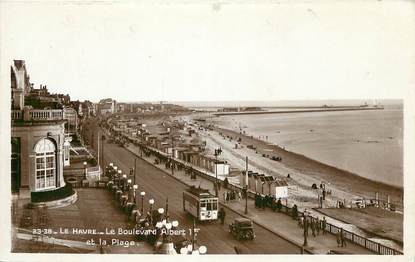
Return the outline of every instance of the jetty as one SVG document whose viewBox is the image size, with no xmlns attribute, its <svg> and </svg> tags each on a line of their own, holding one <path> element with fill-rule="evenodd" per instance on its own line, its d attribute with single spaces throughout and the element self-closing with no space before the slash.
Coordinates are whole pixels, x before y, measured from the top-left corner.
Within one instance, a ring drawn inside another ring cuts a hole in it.
<svg viewBox="0 0 415 262">
<path fill-rule="evenodd" d="M 341 111 L 347 111 L 368 110 L 383 110 L 384 108 L 385 107 L 377 106 L 370 106 L 372 107 L 366 106 L 355 106 L 353 107 L 350 106 L 346 107 L 322 107 L 316 108 L 300 109 L 296 110 L 292 109 L 286 110 L 268 110 L 254 111 L 222 112 L 212 113 L 216 116 L 235 115 L 260 114 L 276 114 L 297 113 L 319 112 Z"/>
</svg>

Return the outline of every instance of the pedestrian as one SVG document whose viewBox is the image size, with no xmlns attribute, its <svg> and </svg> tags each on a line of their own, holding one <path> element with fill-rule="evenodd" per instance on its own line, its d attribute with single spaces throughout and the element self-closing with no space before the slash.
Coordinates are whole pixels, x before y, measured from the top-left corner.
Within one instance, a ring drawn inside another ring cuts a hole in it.
<svg viewBox="0 0 415 262">
<path fill-rule="evenodd" d="M 222 207 L 220 210 L 220 220 L 222 225 L 223 225 L 225 220 L 226 214 L 224 209 Z"/>
<path fill-rule="evenodd" d="M 341 243 L 341 247 L 346 247 L 346 245 L 347 247 L 345 234 L 343 228 L 341 228 L 340 233 Z"/>
<path fill-rule="evenodd" d="M 227 191 L 223 192 L 223 198 L 226 203 L 226 192 Z"/>
<path fill-rule="evenodd" d="M 240 191 L 238 191 L 238 201 L 240 202 L 242 198 L 242 195 Z"/>
<path fill-rule="evenodd" d="M 274 198 L 272 201 L 271 207 L 273 212 L 277 211 L 276 210 L 277 204 Z"/>
<path fill-rule="evenodd" d="M 325 216 L 324 215 L 322 222 L 321 220 L 322 224 L 322 232 L 324 236 L 326 233 L 326 224 L 327 224 Z"/>
<path fill-rule="evenodd" d="M 315 226 L 317 235 L 319 235 L 320 231 L 321 223 L 320 224 L 320 220 L 318 217 L 316 220 Z"/>
<path fill-rule="evenodd" d="M 304 227 L 304 218 L 305 220 L 304 216 L 305 215 L 301 216 L 298 222 L 299 227 L 302 228 Z"/>
<path fill-rule="evenodd" d="M 295 219 L 295 221 L 298 217 L 298 209 L 296 205 L 297 204 L 294 204 L 292 210 L 292 219 Z"/>
<path fill-rule="evenodd" d="M 340 230 L 338 230 L 336 234 L 337 247 L 340 247 L 341 245 L 341 239 Z"/>
<path fill-rule="evenodd" d="M 310 225 L 313 237 L 317 237 L 316 236 L 315 230 L 316 232 L 315 226 L 315 222 L 314 218 L 311 218 L 311 222 Z"/>
<path fill-rule="evenodd" d="M 276 208 L 278 212 L 280 212 L 282 208 L 281 198 L 279 198 L 276 204 Z"/>
</svg>

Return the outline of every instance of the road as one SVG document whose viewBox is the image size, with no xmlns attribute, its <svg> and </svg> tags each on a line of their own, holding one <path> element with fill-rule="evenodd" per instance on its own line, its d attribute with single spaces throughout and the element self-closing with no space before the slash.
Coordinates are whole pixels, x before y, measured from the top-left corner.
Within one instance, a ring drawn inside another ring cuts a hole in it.
<svg viewBox="0 0 415 262">
<path fill-rule="evenodd" d="M 156 167 L 141 159 L 126 149 L 115 144 L 109 144 L 103 141 L 104 155 L 104 164 L 107 165 L 111 162 L 124 172 L 128 174 L 129 170 L 134 166 L 134 159 L 137 158 L 136 163 L 137 168 L 135 181 L 138 186 L 138 193 L 142 191 L 146 192 L 144 202 L 144 206 L 148 209 L 148 200 L 152 198 L 155 200 L 154 208 L 165 207 L 167 196 L 169 205 L 169 217 L 180 222 L 180 228 L 187 229 L 191 229 L 193 221 L 192 217 L 183 211 L 182 192 L 188 187 L 167 174 Z M 206 246 L 209 254 L 235 254 L 235 246 L 243 253 L 254 254 L 296 254 L 300 253 L 300 249 L 295 245 L 254 223 L 254 228 L 256 235 L 256 239 L 252 241 L 237 241 L 228 231 L 228 226 L 235 218 L 240 216 L 236 213 L 226 208 L 226 214 L 225 224 L 223 226 L 218 222 L 205 222 L 197 223 L 196 227 L 200 229 L 197 238 L 197 244 Z M 96 134 L 93 136 L 97 139 L 98 127 L 93 121 L 88 127 L 89 135 Z M 138 199 L 139 208 L 141 208 L 141 199 Z"/>
</svg>

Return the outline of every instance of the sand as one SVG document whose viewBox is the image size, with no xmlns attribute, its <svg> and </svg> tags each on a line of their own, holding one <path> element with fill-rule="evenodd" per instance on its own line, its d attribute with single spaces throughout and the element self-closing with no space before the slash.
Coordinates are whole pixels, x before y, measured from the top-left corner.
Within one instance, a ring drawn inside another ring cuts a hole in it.
<svg viewBox="0 0 415 262">
<path fill-rule="evenodd" d="M 282 157 L 281 163 L 275 161 L 263 158 L 262 161 L 256 161 L 260 164 L 268 163 L 271 161 L 272 165 L 273 173 L 277 173 L 281 177 L 286 177 L 291 170 L 290 176 L 293 180 L 306 187 L 311 187 L 313 181 L 318 184 L 322 181 L 329 182 L 333 192 L 343 192 L 346 199 L 355 196 L 369 198 L 375 198 L 375 192 L 379 192 L 380 198 L 387 200 L 385 195 L 389 195 L 392 203 L 396 204 L 398 208 L 403 206 L 402 201 L 403 189 L 384 184 L 366 179 L 344 170 L 339 169 L 311 159 L 299 154 L 285 150 L 276 145 L 240 134 L 234 131 L 224 129 L 216 127 L 215 131 L 220 132 L 226 136 L 230 136 L 235 138 L 232 146 L 236 143 L 235 140 L 240 137 L 243 145 L 252 145 L 257 148 L 258 154 L 253 150 L 248 149 L 244 151 L 251 151 L 249 155 L 262 155 L 263 153 Z M 258 160 L 258 157 L 253 158 Z"/>
</svg>

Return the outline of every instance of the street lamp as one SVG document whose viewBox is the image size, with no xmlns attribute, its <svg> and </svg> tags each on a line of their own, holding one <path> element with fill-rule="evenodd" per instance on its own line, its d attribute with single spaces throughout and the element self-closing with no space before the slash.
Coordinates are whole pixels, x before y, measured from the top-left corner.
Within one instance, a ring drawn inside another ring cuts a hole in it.
<svg viewBox="0 0 415 262">
<path fill-rule="evenodd" d="M 179 223 L 177 220 L 175 220 L 171 222 L 173 227 L 175 228 L 178 227 Z"/>
<path fill-rule="evenodd" d="M 153 226 L 152 216 L 153 217 L 152 211 L 154 203 L 155 202 L 154 199 L 150 199 L 149 201 L 150 209 L 149 207 L 150 219 L 150 225 Z"/>
<path fill-rule="evenodd" d="M 143 215 L 144 209 L 144 197 L 146 193 L 143 191 L 140 193 L 141 197 L 141 212 Z"/>
<path fill-rule="evenodd" d="M 87 162 L 83 162 L 84 168 L 84 179 L 87 179 Z"/>
<path fill-rule="evenodd" d="M 217 198 L 218 194 L 218 184 L 217 167 L 218 162 L 217 160 L 217 156 L 222 152 L 219 149 L 215 149 L 214 153 L 215 159 L 215 193 Z"/>
<path fill-rule="evenodd" d="M 133 192 L 134 200 L 134 204 L 136 204 L 136 190 L 138 189 L 138 185 L 134 184 L 133 187 Z"/>
<path fill-rule="evenodd" d="M 126 182 L 126 176 L 127 178 L 126 174 L 124 174 L 122 175 L 123 181 L 123 186 L 122 184 L 123 190 L 124 192 L 125 190 L 126 184 L 125 186 Z"/>
<path fill-rule="evenodd" d="M 308 219 L 307 219 L 308 217 L 306 213 L 304 211 L 303 215 L 304 219 L 303 224 L 304 222 L 304 233 L 303 231 L 304 237 L 303 248 L 307 246 L 308 244 L 307 240 L 308 226 Z"/>
<path fill-rule="evenodd" d="M 205 246 L 200 246 L 199 249 L 198 248 L 200 254 L 206 254 L 207 250 L 207 247 Z"/>
<path fill-rule="evenodd" d="M 131 179 L 128 179 L 127 182 L 127 186 L 128 196 L 128 200 L 130 200 L 131 183 L 132 182 Z"/>
</svg>

